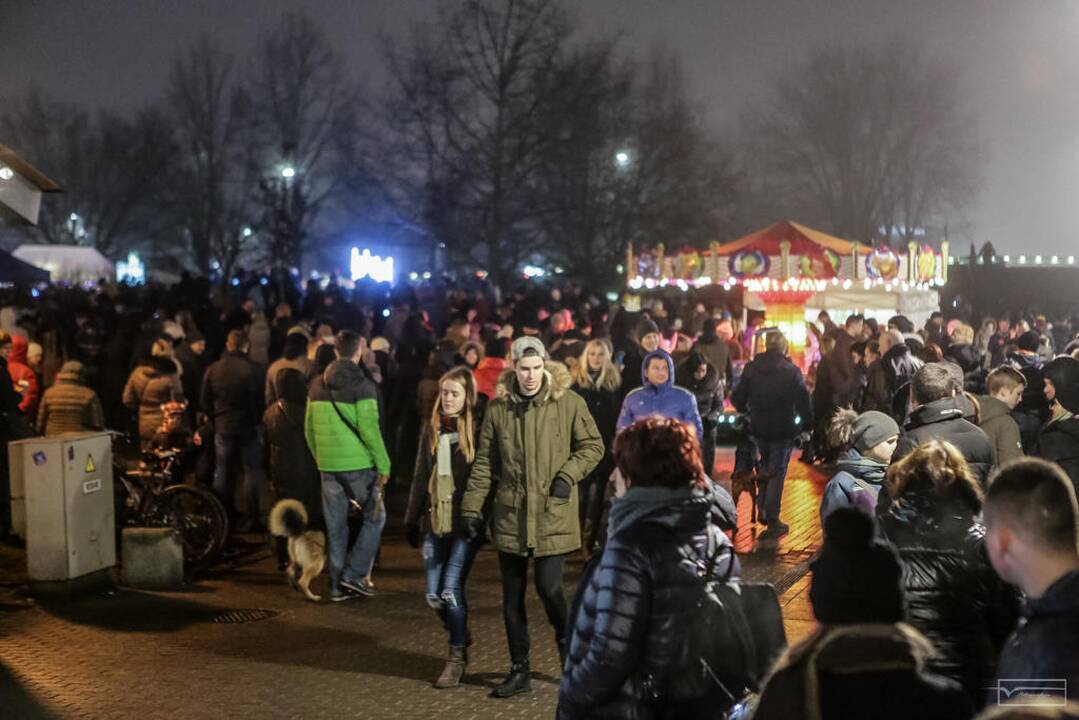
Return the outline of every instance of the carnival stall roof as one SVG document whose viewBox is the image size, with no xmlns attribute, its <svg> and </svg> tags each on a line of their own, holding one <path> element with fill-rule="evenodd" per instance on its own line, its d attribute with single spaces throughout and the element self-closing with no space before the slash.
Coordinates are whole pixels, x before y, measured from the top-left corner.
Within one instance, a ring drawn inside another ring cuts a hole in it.
<svg viewBox="0 0 1079 720">
<path fill-rule="evenodd" d="M 12 221 L 18 224 L 37 224 L 42 193 L 61 192 L 59 186 L 6 145 L 0 144 L 0 222 Z"/>
<path fill-rule="evenodd" d="M 91 282 L 104 278 L 110 280 L 115 278 L 115 266 L 95 248 L 84 246 L 60 245 L 22 245 L 13 252 L 13 256 L 50 273 L 53 281 L 80 282 Z"/>
<path fill-rule="evenodd" d="M 940 303 L 935 287 L 947 281 L 948 241 L 943 242 L 939 252 L 928 245 L 909 244 L 905 254 L 883 245 L 874 247 L 838 238 L 795 222 L 782 221 L 723 245 L 714 241 L 706 251 L 687 248 L 668 254 L 662 244 L 651 250 L 627 249 L 628 286 L 633 289 L 675 286 L 685 290 L 692 286 L 722 285 L 726 291 L 742 286 L 744 306 L 765 310 L 769 323 L 779 326 L 791 339 L 792 353 L 802 359 L 808 339 L 805 322 L 824 308 L 839 316 L 849 313 L 862 313 L 880 318 L 899 313 L 907 315 L 915 324 L 924 320 Z"/>
<path fill-rule="evenodd" d="M 29 283 L 48 282 L 50 278 L 50 273 L 14 257 L 5 251 L 0 250 L 0 283 Z"/>
</svg>

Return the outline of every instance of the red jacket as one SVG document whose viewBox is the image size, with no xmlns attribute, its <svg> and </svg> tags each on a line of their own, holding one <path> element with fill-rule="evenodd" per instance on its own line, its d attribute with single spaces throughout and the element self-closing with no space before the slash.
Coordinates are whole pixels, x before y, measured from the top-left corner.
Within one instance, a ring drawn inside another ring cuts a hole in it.
<svg viewBox="0 0 1079 720">
<path fill-rule="evenodd" d="M 495 398 L 495 391 L 499 378 L 508 365 L 504 358 L 485 357 L 473 371 L 478 393 L 486 395 L 489 400 Z"/>
<path fill-rule="evenodd" d="M 21 393 L 22 400 L 19 404 L 19 408 L 26 417 L 36 421 L 40 394 L 40 388 L 36 375 L 27 363 L 28 340 L 24 337 L 15 334 L 12 338 L 12 349 L 7 361 L 8 370 L 12 378 L 14 388 L 17 393 Z"/>
</svg>

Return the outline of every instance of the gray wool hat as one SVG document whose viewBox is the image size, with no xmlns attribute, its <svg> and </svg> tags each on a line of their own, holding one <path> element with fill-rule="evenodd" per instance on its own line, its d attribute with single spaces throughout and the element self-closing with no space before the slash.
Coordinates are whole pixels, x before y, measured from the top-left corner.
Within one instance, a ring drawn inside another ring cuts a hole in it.
<svg viewBox="0 0 1079 720">
<path fill-rule="evenodd" d="M 894 419 L 885 413 L 877 411 L 868 411 L 859 415 L 852 425 L 852 444 L 860 453 L 864 453 L 884 441 L 899 434 L 900 430 L 898 425 Z"/>
<path fill-rule="evenodd" d="M 533 336 L 522 336 L 513 341 L 511 348 L 511 359 L 515 362 L 523 357 L 530 355 L 537 355 L 545 360 L 548 359 L 548 353 L 542 341 Z"/>
</svg>

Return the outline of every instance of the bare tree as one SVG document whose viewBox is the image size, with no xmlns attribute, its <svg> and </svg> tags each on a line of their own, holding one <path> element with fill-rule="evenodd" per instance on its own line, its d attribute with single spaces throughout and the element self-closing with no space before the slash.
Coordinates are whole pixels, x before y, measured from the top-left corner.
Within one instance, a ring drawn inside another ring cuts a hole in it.
<svg viewBox="0 0 1079 720">
<path fill-rule="evenodd" d="M 947 222 L 950 213 L 958 212 L 973 195 L 976 157 L 973 124 L 965 118 L 954 72 L 931 63 L 919 48 L 897 41 L 880 47 L 818 50 L 798 70 L 776 81 L 770 100 L 749 117 L 754 154 L 748 160 L 765 173 L 765 191 L 782 204 L 813 208 L 840 235 L 865 242 L 877 240 L 881 229 L 910 233 L 933 222 Z"/>
<path fill-rule="evenodd" d="M 380 163 L 383 185 L 405 227 L 446 250 L 452 261 L 486 269 L 498 283 L 509 279 L 540 237 L 534 190 L 551 139 L 540 120 L 541 109 L 551 101 L 558 62 L 571 28 L 560 4 L 548 0 L 466 0 L 442 10 L 437 27 L 413 27 L 411 42 L 401 50 L 392 40 L 383 44 L 392 82 L 382 107 L 384 152 Z"/>
<path fill-rule="evenodd" d="M 315 233 L 322 213 L 342 189 L 346 174 L 343 164 L 356 133 L 357 87 L 349 80 L 342 61 L 320 29 L 307 15 L 287 12 L 272 32 L 263 38 L 253 58 L 250 88 L 253 146 L 259 150 L 250 156 L 252 170 L 259 176 L 263 222 L 270 238 L 268 250 L 271 262 L 280 269 L 299 265 L 309 240 Z"/>
<path fill-rule="evenodd" d="M 549 115 L 556 127 L 541 196 L 545 199 L 543 227 L 553 255 L 575 275 L 594 281 L 613 281 L 628 243 L 653 246 L 657 244 L 702 246 L 729 230 L 731 213 L 737 197 L 738 179 L 732 157 L 706 134 L 686 96 L 682 70 L 675 55 L 657 48 L 642 62 L 618 62 L 610 40 L 568 55 L 564 64 L 558 98 Z"/>
<path fill-rule="evenodd" d="M 140 242 L 148 231 L 139 220 L 175 152 L 168 122 L 159 111 L 149 108 L 137 111 L 131 121 L 104 112 L 95 117 L 80 107 L 32 91 L 22 98 L 3 104 L 4 110 L 0 114 L 0 133 L 33 163 L 60 184 L 65 192 L 45 198 L 37 227 L 21 229 L 25 236 L 37 242 L 92 245 L 104 253 L 113 255 Z"/>
<path fill-rule="evenodd" d="M 205 274 L 211 270 L 211 261 L 217 261 L 223 276 L 230 275 L 242 250 L 252 236 L 258 210 L 254 205 L 256 184 L 250 161 L 244 99 L 235 77 L 233 59 L 204 37 L 195 45 L 174 60 L 169 80 L 167 98 L 170 115 L 175 123 L 176 141 L 180 151 L 169 175 L 168 189 L 163 195 L 163 207 L 175 220 L 175 227 L 186 240 L 196 267 Z"/>
</svg>

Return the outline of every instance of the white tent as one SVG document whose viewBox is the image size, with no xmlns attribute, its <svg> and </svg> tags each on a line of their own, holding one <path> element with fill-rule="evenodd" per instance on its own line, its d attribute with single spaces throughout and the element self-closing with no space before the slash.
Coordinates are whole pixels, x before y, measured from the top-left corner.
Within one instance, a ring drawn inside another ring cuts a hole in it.
<svg viewBox="0 0 1079 720">
<path fill-rule="evenodd" d="M 14 257 L 49 272 L 53 281 L 80 282 L 95 281 L 102 278 L 112 281 L 115 277 L 115 265 L 94 248 L 82 246 L 62 245 L 22 245 L 12 253 Z"/>
</svg>

